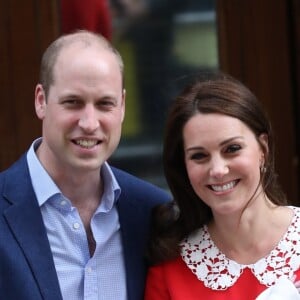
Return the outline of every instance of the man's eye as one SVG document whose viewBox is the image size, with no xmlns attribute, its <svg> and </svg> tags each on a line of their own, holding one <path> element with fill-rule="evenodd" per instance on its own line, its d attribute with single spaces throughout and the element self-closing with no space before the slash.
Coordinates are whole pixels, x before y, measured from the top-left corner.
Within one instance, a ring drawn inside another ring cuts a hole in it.
<svg viewBox="0 0 300 300">
<path fill-rule="evenodd" d="M 103 101 L 99 103 L 99 106 L 113 106 L 113 102 L 111 101 Z"/>
<path fill-rule="evenodd" d="M 116 106 L 114 101 L 107 99 L 109 100 L 103 100 L 98 102 L 97 105 L 98 109 L 105 110 L 110 110 L 114 108 Z"/>
<path fill-rule="evenodd" d="M 242 148 L 241 146 L 237 144 L 233 144 L 233 145 L 228 146 L 226 150 L 227 153 L 234 153 L 242 149 Z"/>
<path fill-rule="evenodd" d="M 78 105 L 81 103 L 76 99 L 66 99 L 68 100 L 64 100 L 62 103 L 65 105 L 73 106 Z"/>
</svg>

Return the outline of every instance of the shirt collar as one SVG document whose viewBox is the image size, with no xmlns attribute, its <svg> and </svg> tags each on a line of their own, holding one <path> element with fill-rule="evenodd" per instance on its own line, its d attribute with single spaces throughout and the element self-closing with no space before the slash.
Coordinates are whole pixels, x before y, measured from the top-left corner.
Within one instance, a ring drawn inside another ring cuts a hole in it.
<svg viewBox="0 0 300 300">
<path fill-rule="evenodd" d="M 121 193 L 121 189 L 110 167 L 106 161 L 102 166 L 101 171 L 101 175 L 103 179 L 104 187 L 104 191 L 100 207 L 102 211 L 106 212 L 110 210 L 118 199 Z"/>
<path fill-rule="evenodd" d="M 61 194 L 61 192 L 57 186 L 42 165 L 39 160 L 35 152 L 42 140 L 42 138 L 39 138 L 32 142 L 30 149 L 27 153 L 27 159 L 29 170 L 30 175 L 32 183 L 39 205 L 42 206 L 48 199 L 57 194 Z"/>
<path fill-rule="evenodd" d="M 42 138 L 38 138 L 32 143 L 30 148 L 27 153 L 27 160 L 32 184 L 40 207 L 49 199 L 56 195 L 60 195 L 62 194 L 60 190 L 45 169 L 42 165 L 37 156 L 35 151 L 39 146 L 41 144 Z M 105 162 L 101 169 L 101 174 L 103 179 L 104 187 L 104 193 L 102 197 L 101 205 L 98 207 L 103 211 L 110 211 L 114 204 L 118 199 L 121 193 L 121 189 L 109 165 Z"/>
</svg>

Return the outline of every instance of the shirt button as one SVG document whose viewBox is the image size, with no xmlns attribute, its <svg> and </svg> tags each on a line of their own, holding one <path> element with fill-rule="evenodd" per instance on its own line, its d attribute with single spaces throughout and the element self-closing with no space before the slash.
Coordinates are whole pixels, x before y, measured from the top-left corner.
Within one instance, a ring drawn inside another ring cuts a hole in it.
<svg viewBox="0 0 300 300">
<path fill-rule="evenodd" d="M 61 206 L 65 206 L 67 203 L 67 201 L 65 200 L 63 200 L 60 202 Z"/>
<path fill-rule="evenodd" d="M 91 267 L 89 267 L 85 270 L 89 273 L 93 273 L 91 272 L 93 271 Z"/>
<path fill-rule="evenodd" d="M 73 228 L 75 229 L 79 229 L 80 228 L 80 224 L 76 222 L 74 223 L 73 224 Z"/>
</svg>

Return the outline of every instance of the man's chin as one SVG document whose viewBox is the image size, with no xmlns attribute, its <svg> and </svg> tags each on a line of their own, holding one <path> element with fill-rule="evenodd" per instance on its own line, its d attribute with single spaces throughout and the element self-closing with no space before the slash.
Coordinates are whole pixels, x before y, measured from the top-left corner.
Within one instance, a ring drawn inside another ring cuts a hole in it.
<svg viewBox="0 0 300 300">
<path fill-rule="evenodd" d="M 95 171 L 99 171 L 104 163 L 106 161 L 97 159 L 92 160 L 80 159 L 81 160 L 76 160 L 76 161 L 73 165 L 74 172 L 76 169 L 76 172 L 84 172 Z"/>
</svg>

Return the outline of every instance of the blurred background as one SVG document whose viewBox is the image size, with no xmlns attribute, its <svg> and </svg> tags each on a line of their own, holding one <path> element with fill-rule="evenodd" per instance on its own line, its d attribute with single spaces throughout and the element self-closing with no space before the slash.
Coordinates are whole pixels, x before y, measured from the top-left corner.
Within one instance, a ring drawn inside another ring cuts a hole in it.
<svg viewBox="0 0 300 300">
<path fill-rule="evenodd" d="M 164 122 L 170 103 L 194 74 L 209 70 L 222 70 L 238 78 L 248 86 L 264 104 L 274 126 L 276 141 L 276 166 L 280 181 L 292 204 L 296 205 L 300 204 L 300 175 L 299 166 L 300 144 L 300 1 L 296 0 L 101 0 L 25 0 L 20 3 L 15 0 L 0 0 L 0 94 L 1 98 L 0 123 L 0 130 L 3 141 L 0 150 L 0 170 L 5 169 L 27 149 L 32 141 L 41 134 L 41 125 L 34 112 L 34 88 L 37 81 L 41 55 L 50 42 L 61 34 L 71 32 L 77 29 L 86 29 L 101 33 L 114 44 L 123 57 L 125 63 L 126 113 L 122 139 L 118 149 L 111 159 L 111 163 L 166 189 L 161 160 Z"/>
</svg>

